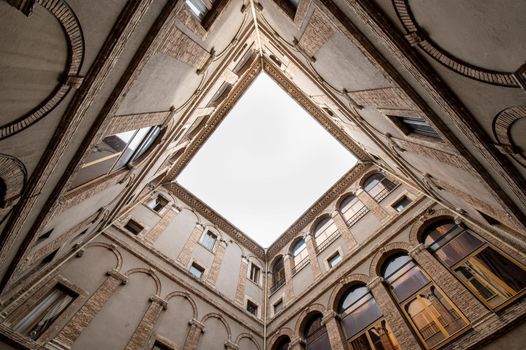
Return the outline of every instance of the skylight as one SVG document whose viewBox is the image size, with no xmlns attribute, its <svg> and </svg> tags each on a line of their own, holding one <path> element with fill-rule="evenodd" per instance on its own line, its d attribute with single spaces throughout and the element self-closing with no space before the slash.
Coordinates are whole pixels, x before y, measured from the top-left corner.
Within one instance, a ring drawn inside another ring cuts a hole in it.
<svg viewBox="0 0 526 350">
<path fill-rule="evenodd" d="M 356 158 L 331 135 L 275 82 L 266 73 L 261 73 L 206 142 L 176 179 L 180 184 L 264 247 L 268 247 L 325 192 L 356 164 Z"/>
</svg>

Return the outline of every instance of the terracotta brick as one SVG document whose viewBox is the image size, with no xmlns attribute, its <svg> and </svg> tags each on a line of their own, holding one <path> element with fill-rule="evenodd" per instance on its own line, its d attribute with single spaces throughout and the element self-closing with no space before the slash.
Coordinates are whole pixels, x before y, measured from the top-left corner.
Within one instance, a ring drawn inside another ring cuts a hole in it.
<svg viewBox="0 0 526 350">
<path fill-rule="evenodd" d="M 360 189 L 356 191 L 356 195 L 365 206 L 381 221 L 383 221 L 387 219 L 388 218 L 388 214 L 385 210 L 385 209 L 380 206 L 367 192 L 361 189 Z"/>
<path fill-rule="evenodd" d="M 212 264 L 208 274 L 207 281 L 212 284 L 215 284 L 217 280 L 226 248 L 226 242 L 222 240 L 220 240 L 217 245 L 217 246 Z"/>
<path fill-rule="evenodd" d="M 152 242 L 155 242 L 166 229 L 170 223 L 174 220 L 178 213 L 176 209 L 171 207 L 166 210 L 161 219 L 145 236 L 145 239 Z"/>
<path fill-rule="evenodd" d="M 183 266 L 187 266 L 189 264 L 194 246 L 197 244 L 203 232 L 203 227 L 200 225 L 196 225 L 196 226 L 191 233 L 188 239 L 178 257 L 177 260 L 182 263 Z"/>
<path fill-rule="evenodd" d="M 316 249 L 314 245 L 314 241 L 311 235 L 310 234 L 305 237 L 305 240 L 306 246 L 308 253 L 311 267 L 315 278 L 319 277 L 321 274 L 319 263 L 317 258 Z"/>
<path fill-rule="evenodd" d="M 194 319 L 192 319 L 189 323 L 190 327 L 183 347 L 182 350 L 196 350 L 201 336 L 204 331 L 204 325 L 200 322 Z"/>
<path fill-rule="evenodd" d="M 166 309 L 167 302 L 157 296 L 152 296 L 150 299 L 150 304 L 141 321 L 139 325 L 134 332 L 132 336 L 125 349 L 128 350 L 137 350 L 144 349 L 148 342 L 150 338 L 154 328 L 163 310 Z"/>
</svg>

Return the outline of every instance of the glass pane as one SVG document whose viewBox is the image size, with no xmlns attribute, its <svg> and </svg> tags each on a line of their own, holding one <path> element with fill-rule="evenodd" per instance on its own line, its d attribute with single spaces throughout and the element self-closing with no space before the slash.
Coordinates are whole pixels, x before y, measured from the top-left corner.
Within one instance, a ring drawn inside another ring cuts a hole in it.
<svg viewBox="0 0 526 350">
<path fill-rule="evenodd" d="M 470 257 L 463 265 L 458 267 L 455 271 L 462 281 L 478 293 L 478 296 L 484 300 L 492 307 L 496 307 L 508 300 L 526 288 L 526 272 L 514 263 L 490 247 L 486 247 L 474 256 Z"/>
<path fill-rule="evenodd" d="M 49 327 L 69 304 L 73 301 L 74 297 L 70 295 L 58 288 L 54 288 L 50 293 L 13 327 L 14 330 L 34 340 L 38 339 Z"/>
<path fill-rule="evenodd" d="M 445 235 L 454 228 L 459 226 L 449 219 L 444 221 L 440 221 L 433 224 L 426 229 L 424 234 L 425 238 L 424 242 L 427 246 L 431 246 L 433 244 L 443 236 Z"/>
<path fill-rule="evenodd" d="M 131 158 L 136 150 L 138 148 L 148 132 L 152 127 L 147 127 L 139 130 L 126 149 L 121 157 L 116 164 L 113 169 L 116 170 L 121 168 L 130 162 Z"/>
<path fill-rule="evenodd" d="M 464 232 L 453 239 L 441 248 L 435 252 L 436 256 L 445 264 L 450 267 L 455 264 L 462 259 L 481 246 L 483 242 L 467 231 Z"/>
<path fill-rule="evenodd" d="M 294 258 L 298 256 L 300 252 L 304 250 L 306 246 L 305 247 L 305 243 L 303 239 L 301 239 L 295 244 L 292 250 Z"/>
<path fill-rule="evenodd" d="M 374 298 L 370 298 L 368 301 L 363 304 L 353 311 L 342 320 L 342 326 L 346 335 L 347 339 L 352 337 L 361 331 L 382 316 L 380 311 Z"/>
<path fill-rule="evenodd" d="M 148 151 L 151 146 L 156 140 L 159 134 L 160 134 L 161 128 L 159 127 L 153 127 L 150 131 L 149 133 L 142 143 L 140 147 L 137 151 L 133 157 L 132 161 L 133 161 L 141 157 L 147 151 Z"/>
<path fill-rule="evenodd" d="M 343 313 L 348 309 L 355 303 L 363 297 L 370 293 L 366 286 L 358 286 L 351 289 L 345 294 L 342 297 L 340 304 L 339 313 Z"/>
<path fill-rule="evenodd" d="M 383 272 L 382 271 L 382 276 L 386 279 L 390 278 L 391 274 L 392 275 L 411 261 L 411 258 L 406 254 L 398 254 L 400 255 L 395 255 L 389 258 L 384 264 L 382 268 Z"/>
<path fill-rule="evenodd" d="M 401 270 L 402 274 L 395 274 L 396 279 L 391 283 L 392 290 L 395 296 L 400 302 L 406 299 L 411 295 L 427 284 L 428 280 L 425 276 L 421 271 L 418 266 L 414 265 L 407 270 L 405 268 Z"/>
<path fill-rule="evenodd" d="M 357 338 L 350 342 L 352 350 L 373 350 L 369 344 L 369 342 L 365 333 L 364 333 Z"/>
<path fill-rule="evenodd" d="M 205 4 L 200 0 L 186 0 L 186 3 L 193 14 L 195 16 L 199 19 L 202 20 L 207 12 L 208 12 L 208 10 Z"/>
<path fill-rule="evenodd" d="M 337 265 L 342 259 L 341 255 L 338 253 L 329 259 L 329 263 L 330 267 L 333 267 Z"/>
</svg>

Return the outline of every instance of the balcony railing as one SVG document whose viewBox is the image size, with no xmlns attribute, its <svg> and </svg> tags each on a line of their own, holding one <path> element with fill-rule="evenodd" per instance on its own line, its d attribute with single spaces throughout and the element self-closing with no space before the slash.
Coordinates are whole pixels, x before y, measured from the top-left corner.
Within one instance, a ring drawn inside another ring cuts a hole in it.
<svg viewBox="0 0 526 350">
<path fill-rule="evenodd" d="M 323 241 L 319 244 L 317 244 L 316 249 L 316 253 L 318 253 L 322 251 L 330 245 L 336 238 L 340 236 L 340 234 L 338 230 L 335 230 L 334 232 Z"/>
<path fill-rule="evenodd" d="M 385 179 L 382 179 L 384 180 L 379 183 L 374 187 L 381 186 L 384 188 L 373 197 L 376 202 L 380 202 L 381 201 L 399 185 L 397 184 Z"/>
<path fill-rule="evenodd" d="M 299 271 L 305 266 L 309 263 L 309 257 L 307 256 L 304 258 L 299 262 L 292 268 L 292 275 L 296 274 Z"/>
<path fill-rule="evenodd" d="M 361 218 L 370 211 L 369 210 L 366 206 L 364 206 L 358 210 L 354 215 L 349 218 L 346 222 L 348 226 L 349 227 L 353 225 Z"/>
<path fill-rule="evenodd" d="M 270 289 L 270 293 L 272 294 L 282 287 L 285 283 L 285 278 L 282 278 L 282 279 L 275 281 L 274 282 Z"/>
</svg>

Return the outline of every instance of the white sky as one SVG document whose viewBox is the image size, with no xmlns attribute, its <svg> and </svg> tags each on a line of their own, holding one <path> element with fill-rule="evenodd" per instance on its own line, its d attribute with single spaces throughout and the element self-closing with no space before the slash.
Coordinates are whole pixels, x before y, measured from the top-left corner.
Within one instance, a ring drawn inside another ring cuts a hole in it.
<svg viewBox="0 0 526 350">
<path fill-rule="evenodd" d="M 356 164 L 356 158 L 348 151 L 266 74 L 261 73 L 241 98 L 221 124 L 177 178 L 180 184 L 264 247 L 268 247 L 307 209 L 342 176 Z"/>
</svg>

